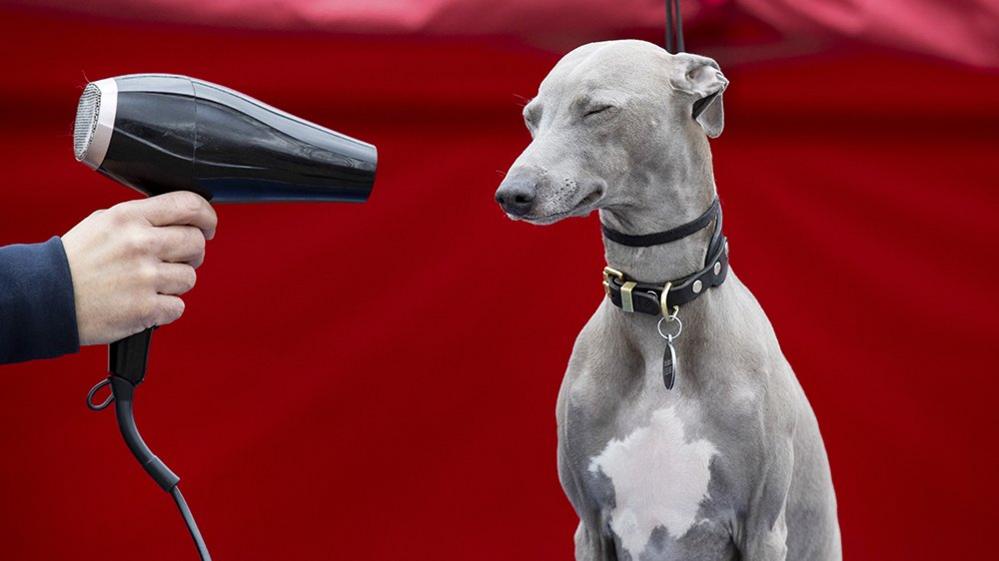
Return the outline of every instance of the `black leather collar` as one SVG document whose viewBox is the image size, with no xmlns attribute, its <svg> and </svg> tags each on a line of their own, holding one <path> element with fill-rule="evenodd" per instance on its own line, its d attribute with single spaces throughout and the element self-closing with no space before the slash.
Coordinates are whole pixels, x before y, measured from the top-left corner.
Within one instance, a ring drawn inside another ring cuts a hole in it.
<svg viewBox="0 0 999 561">
<path fill-rule="evenodd" d="M 605 235 L 612 241 L 634 247 L 660 245 L 684 238 L 706 227 L 713 220 L 715 224 L 703 268 L 688 276 L 658 284 L 642 283 L 629 280 L 625 274 L 610 267 L 605 267 L 603 284 L 607 295 L 614 305 L 627 312 L 635 312 L 666 317 L 672 314 L 678 306 L 691 302 L 710 288 L 721 285 L 728 274 L 728 243 L 722 232 L 722 216 L 719 202 L 716 198 L 709 209 L 697 219 L 667 231 L 643 235 L 625 234 L 603 226 Z"/>
</svg>

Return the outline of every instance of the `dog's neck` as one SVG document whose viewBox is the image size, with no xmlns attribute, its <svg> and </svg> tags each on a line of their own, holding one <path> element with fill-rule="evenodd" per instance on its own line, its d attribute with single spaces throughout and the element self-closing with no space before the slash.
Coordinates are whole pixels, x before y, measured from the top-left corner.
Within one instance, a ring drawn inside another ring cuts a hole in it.
<svg viewBox="0 0 999 561">
<path fill-rule="evenodd" d="M 625 246 L 609 240 L 604 235 L 605 260 L 609 266 L 625 273 L 629 278 L 646 283 L 659 283 L 684 277 L 704 268 L 704 262 L 711 235 L 711 229 L 706 229 L 679 240 L 661 245 L 646 247 L 633 247 Z M 664 230 L 680 224 L 684 221 L 678 221 L 671 226 L 666 226 Z"/>
<path fill-rule="evenodd" d="M 678 166 L 652 180 L 648 200 L 639 205 L 601 209 L 600 218 L 603 223 L 620 232 L 636 235 L 665 231 L 691 221 L 704 213 L 716 196 L 709 155 L 705 161 L 699 158 L 685 166 Z M 687 237 L 665 244 L 646 247 L 629 247 L 603 237 L 606 263 L 611 267 L 623 272 L 630 278 L 641 282 L 654 283 L 663 282 L 687 276 L 703 268 L 712 230 L 709 226 Z"/>
</svg>

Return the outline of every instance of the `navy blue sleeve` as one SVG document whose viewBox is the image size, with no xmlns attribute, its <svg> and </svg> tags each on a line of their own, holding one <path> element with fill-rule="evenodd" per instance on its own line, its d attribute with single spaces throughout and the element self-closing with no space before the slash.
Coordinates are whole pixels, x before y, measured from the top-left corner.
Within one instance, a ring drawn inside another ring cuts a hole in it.
<svg viewBox="0 0 999 561">
<path fill-rule="evenodd" d="M 79 351 L 79 344 L 72 277 L 61 239 L 55 236 L 45 243 L 26 245 L 21 244 L 0 247 L 0 364 L 58 356 Z"/>
</svg>

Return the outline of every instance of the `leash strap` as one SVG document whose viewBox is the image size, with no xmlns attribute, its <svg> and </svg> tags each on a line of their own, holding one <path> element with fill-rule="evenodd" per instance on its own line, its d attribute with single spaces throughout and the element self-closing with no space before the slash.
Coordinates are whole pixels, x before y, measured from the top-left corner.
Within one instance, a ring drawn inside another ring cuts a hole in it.
<svg viewBox="0 0 999 561">
<path fill-rule="evenodd" d="M 708 226 L 716 217 L 720 217 L 720 203 L 716 197 L 710 207 L 699 217 L 689 222 L 668 230 L 654 233 L 638 235 L 627 234 L 610 228 L 606 224 L 602 224 L 602 229 L 605 236 L 616 243 L 631 247 L 646 247 L 666 244 L 687 237 Z"/>
<path fill-rule="evenodd" d="M 679 0 L 665 0 L 666 20 L 665 45 L 667 51 L 673 54 L 685 51 L 683 32 L 682 17 Z"/>
</svg>

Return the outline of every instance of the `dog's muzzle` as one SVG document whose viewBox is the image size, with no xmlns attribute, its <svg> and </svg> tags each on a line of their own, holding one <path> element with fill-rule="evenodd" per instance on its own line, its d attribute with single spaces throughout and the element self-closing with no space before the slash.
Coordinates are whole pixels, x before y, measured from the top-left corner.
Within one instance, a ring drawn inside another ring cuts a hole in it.
<svg viewBox="0 0 999 561">
<path fill-rule="evenodd" d="M 520 176 L 506 179 L 498 189 L 495 197 L 497 202 L 506 213 L 514 217 L 522 217 L 529 214 L 534 205 L 537 193 L 537 180 L 524 176 Z"/>
</svg>

